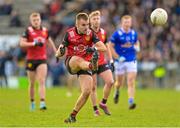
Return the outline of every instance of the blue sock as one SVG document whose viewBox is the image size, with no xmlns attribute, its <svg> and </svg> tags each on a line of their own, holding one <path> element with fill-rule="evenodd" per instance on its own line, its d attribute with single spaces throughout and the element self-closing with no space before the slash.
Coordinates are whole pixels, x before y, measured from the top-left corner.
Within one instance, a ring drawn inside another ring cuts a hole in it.
<svg viewBox="0 0 180 128">
<path fill-rule="evenodd" d="M 35 102 L 33 102 L 35 101 L 31 102 L 30 110 L 32 111 L 35 110 Z"/>
<path fill-rule="evenodd" d="M 134 98 L 129 98 L 128 101 L 129 105 L 133 104 L 134 102 Z"/>
<path fill-rule="evenodd" d="M 40 108 L 47 106 L 45 105 L 45 101 L 40 101 Z"/>
</svg>

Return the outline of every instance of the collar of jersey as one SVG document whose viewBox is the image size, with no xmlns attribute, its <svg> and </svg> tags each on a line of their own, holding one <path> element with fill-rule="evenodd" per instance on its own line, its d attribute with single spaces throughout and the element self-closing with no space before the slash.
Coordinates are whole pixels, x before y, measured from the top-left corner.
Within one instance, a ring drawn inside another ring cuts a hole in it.
<svg viewBox="0 0 180 128">
<path fill-rule="evenodd" d="M 124 33 L 128 33 L 132 30 L 130 28 L 128 32 L 126 32 L 121 26 L 120 30 Z"/>
<path fill-rule="evenodd" d="M 85 34 L 78 33 L 77 27 L 75 27 L 75 30 L 78 35 L 83 35 Z"/>
<path fill-rule="evenodd" d="M 34 30 L 42 30 L 42 26 L 40 26 L 40 29 L 36 29 L 35 27 L 31 26 Z"/>
</svg>

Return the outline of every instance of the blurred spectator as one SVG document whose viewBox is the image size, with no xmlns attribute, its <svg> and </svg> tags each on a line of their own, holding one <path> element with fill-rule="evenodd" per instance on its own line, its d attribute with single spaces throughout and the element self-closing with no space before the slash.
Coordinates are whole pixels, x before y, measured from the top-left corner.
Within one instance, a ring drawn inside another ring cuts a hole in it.
<svg viewBox="0 0 180 128">
<path fill-rule="evenodd" d="M 55 16 L 60 10 L 61 8 L 61 4 L 62 0 L 53 0 L 50 5 L 50 14 L 51 16 Z"/>
<path fill-rule="evenodd" d="M 22 23 L 21 19 L 18 13 L 19 12 L 15 10 L 13 11 L 12 11 L 10 19 L 10 23 L 9 26 L 12 27 L 22 27 L 23 26 Z"/>
<path fill-rule="evenodd" d="M 53 39 L 56 39 L 57 37 L 60 33 L 63 28 L 63 25 L 59 22 L 57 22 L 56 18 L 55 20 L 55 16 L 50 22 L 50 28 L 49 33 Z"/>
<path fill-rule="evenodd" d="M 62 80 L 61 82 L 62 78 L 61 80 L 60 77 L 65 76 L 65 70 L 66 70 L 63 62 L 62 61 L 58 63 L 55 62 L 55 59 L 51 59 L 53 60 L 51 61 L 49 67 L 49 71 L 51 72 L 52 80 L 52 84 L 55 85 L 53 86 L 62 85 Z"/>
<path fill-rule="evenodd" d="M 10 15 L 13 9 L 12 0 L 4 0 L 6 1 L 1 1 L 0 4 L 1 2 L 0 7 L 0 15 Z"/>
<path fill-rule="evenodd" d="M 0 86 L 4 86 L 3 85 L 7 86 L 8 85 L 7 76 L 5 69 L 6 63 L 8 60 L 12 60 L 12 56 L 11 55 L 6 53 L 7 52 L 1 51 L 0 52 Z"/>
<path fill-rule="evenodd" d="M 6 86 L 8 85 L 7 82 L 7 77 L 5 71 L 5 61 L 6 63 L 5 53 L 2 51 L 0 51 L 0 86 L 4 86 L 3 85 L 4 82 Z"/>
</svg>

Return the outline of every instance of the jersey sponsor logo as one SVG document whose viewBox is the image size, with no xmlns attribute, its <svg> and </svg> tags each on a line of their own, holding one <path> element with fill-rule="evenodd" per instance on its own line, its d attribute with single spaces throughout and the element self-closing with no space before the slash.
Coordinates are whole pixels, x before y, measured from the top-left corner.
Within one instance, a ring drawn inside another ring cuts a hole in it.
<svg viewBox="0 0 180 128">
<path fill-rule="evenodd" d="M 34 38 L 34 41 L 45 43 L 46 39 L 42 37 L 38 36 L 39 37 Z"/>
<path fill-rule="evenodd" d="M 125 48 L 129 48 L 132 47 L 132 44 L 129 42 L 126 43 L 121 45 L 121 47 Z"/>
<path fill-rule="evenodd" d="M 35 36 L 37 34 L 34 32 L 35 31 L 31 32 L 32 36 Z"/>
<path fill-rule="evenodd" d="M 84 52 L 87 48 L 88 47 L 82 44 L 79 45 L 74 47 L 74 50 L 78 52 Z"/>
</svg>

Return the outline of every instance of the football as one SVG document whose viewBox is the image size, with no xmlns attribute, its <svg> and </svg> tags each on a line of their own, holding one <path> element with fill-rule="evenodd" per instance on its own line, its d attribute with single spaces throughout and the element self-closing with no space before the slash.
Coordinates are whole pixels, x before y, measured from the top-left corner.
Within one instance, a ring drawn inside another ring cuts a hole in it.
<svg viewBox="0 0 180 128">
<path fill-rule="evenodd" d="M 167 13 L 164 9 L 160 8 L 158 8 L 154 10 L 153 11 L 150 16 L 151 21 L 153 25 L 160 25 L 160 26 L 165 24 L 167 21 L 168 17 Z"/>
</svg>

